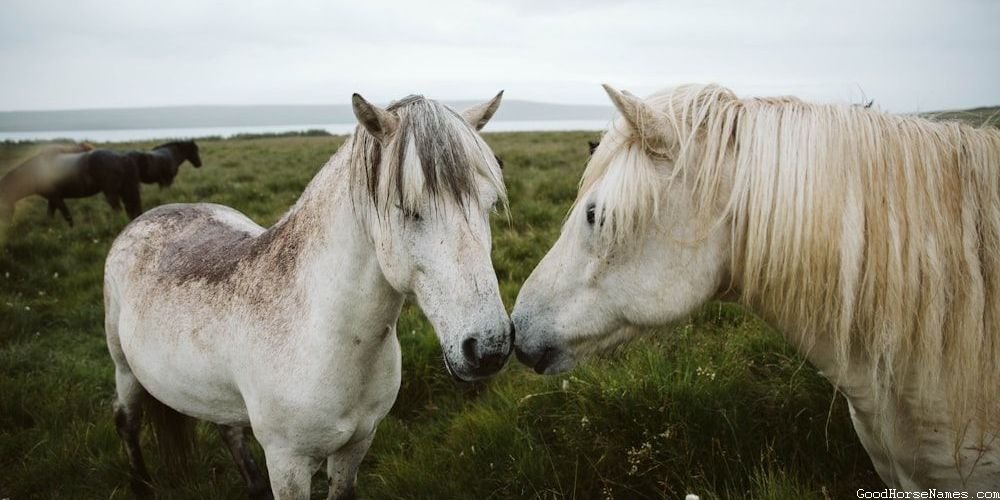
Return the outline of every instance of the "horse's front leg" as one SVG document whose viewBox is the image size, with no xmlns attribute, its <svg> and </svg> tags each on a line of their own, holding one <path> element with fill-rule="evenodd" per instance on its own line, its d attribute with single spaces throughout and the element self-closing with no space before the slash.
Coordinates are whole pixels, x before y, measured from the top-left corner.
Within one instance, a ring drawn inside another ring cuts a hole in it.
<svg viewBox="0 0 1000 500">
<path fill-rule="evenodd" d="M 130 219 L 134 219 L 142 213 L 140 189 L 140 178 L 139 180 L 137 169 L 127 169 L 120 183 L 121 189 L 120 196 L 124 204 L 126 212 Z"/>
<path fill-rule="evenodd" d="M 327 469 L 329 489 L 328 500 L 353 500 L 357 497 L 355 488 L 358 469 L 370 446 L 374 437 L 374 432 L 358 442 L 346 445 L 328 458 L 327 463 Z"/>
<path fill-rule="evenodd" d="M 307 456 L 298 451 L 272 445 L 273 446 L 265 446 L 265 456 L 268 473 L 275 500 L 300 500 L 309 499 L 310 495 L 311 478 L 321 464 L 321 459 Z"/>
<path fill-rule="evenodd" d="M 252 500 L 257 499 L 265 500 L 273 498 L 267 479 L 260 471 L 246 443 L 246 428 L 219 425 L 218 429 L 240 472 L 249 490 L 249 496 Z"/>
</svg>

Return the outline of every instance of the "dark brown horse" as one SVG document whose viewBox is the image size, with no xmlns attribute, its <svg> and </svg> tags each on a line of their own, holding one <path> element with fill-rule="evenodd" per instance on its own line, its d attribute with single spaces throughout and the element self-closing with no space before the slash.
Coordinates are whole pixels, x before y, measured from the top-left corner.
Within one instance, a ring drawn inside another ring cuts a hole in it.
<svg viewBox="0 0 1000 500">
<path fill-rule="evenodd" d="M 156 183 L 164 187 L 171 185 L 182 163 L 189 160 L 196 168 L 201 166 L 198 146 L 192 141 L 163 143 L 149 152 L 136 151 L 121 153 L 101 149 L 89 150 L 87 146 L 50 146 L 13 169 L 0 179 L 0 221 L 11 219 L 16 201 L 37 193 L 48 200 L 48 212 L 51 217 L 57 209 L 69 224 L 73 225 L 72 217 L 64 200 L 68 198 L 82 198 L 102 193 L 113 210 L 120 210 L 123 203 L 129 218 L 135 218 L 142 212 L 139 183 Z"/>
</svg>

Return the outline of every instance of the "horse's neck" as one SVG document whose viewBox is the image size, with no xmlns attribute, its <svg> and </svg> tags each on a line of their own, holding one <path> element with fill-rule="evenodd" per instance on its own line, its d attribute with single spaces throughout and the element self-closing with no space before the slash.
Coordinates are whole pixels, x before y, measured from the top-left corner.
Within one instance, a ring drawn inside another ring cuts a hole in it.
<svg viewBox="0 0 1000 500">
<path fill-rule="evenodd" d="M 829 332 L 817 332 L 798 324 L 777 320 L 775 314 L 768 308 L 758 304 L 748 306 L 779 331 L 786 341 L 790 343 L 802 357 L 806 359 L 835 387 L 856 404 L 862 401 L 870 402 L 869 399 L 872 395 L 870 373 L 868 366 L 863 357 L 847 354 L 851 359 L 847 362 L 838 356 L 834 340 Z"/>
<path fill-rule="evenodd" d="M 173 166 L 177 166 L 181 164 L 186 159 L 184 154 L 183 154 L 176 148 L 172 146 L 154 150 L 155 154 L 165 157 L 169 159 Z"/>
<path fill-rule="evenodd" d="M 308 306 L 308 314 L 328 332 L 345 332 L 350 335 L 383 334 L 396 322 L 404 296 L 395 291 L 386 281 L 377 260 L 374 244 L 351 202 L 349 169 L 349 141 L 311 181 L 298 201 L 270 231 L 280 231 L 281 235 L 274 239 L 297 242 L 298 252 L 295 264 L 299 283 Z"/>
</svg>

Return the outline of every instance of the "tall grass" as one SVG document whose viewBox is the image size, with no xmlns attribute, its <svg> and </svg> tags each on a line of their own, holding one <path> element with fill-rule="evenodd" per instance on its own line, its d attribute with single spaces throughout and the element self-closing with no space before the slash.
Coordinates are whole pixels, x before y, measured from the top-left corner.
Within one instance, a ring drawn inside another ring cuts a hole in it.
<svg viewBox="0 0 1000 500">
<path fill-rule="evenodd" d="M 460 385 L 446 376 L 436 336 L 416 306 L 406 305 L 397 328 L 403 351 L 403 382 L 395 407 L 381 426 L 359 476 L 362 498 L 499 499 L 681 498 L 690 491 L 706 498 L 846 498 L 859 488 L 880 485 L 852 430 L 843 399 L 769 327 L 735 305 L 713 303 L 681 325 L 654 332 L 624 349 L 584 363 L 567 376 L 543 378 L 514 363 L 489 382 Z M 103 340 L 101 290 L 103 258 L 127 218 L 96 198 L 68 201 L 77 225 L 70 229 L 60 218 L 47 219 L 43 200 L 22 201 L 0 252 L 0 498 L 128 498 L 127 464 L 112 423 L 113 371 Z M 494 218 L 494 263 L 505 303 L 511 308 L 520 285 L 556 238 L 587 157 L 587 143 L 596 133 L 487 133 L 487 141 L 503 159 L 511 203 L 509 217 Z M 172 189 L 143 188 L 144 207 L 171 202 L 209 201 L 233 206 L 266 226 L 272 223 L 293 203 L 307 182 L 341 143 L 344 137 L 301 136 L 200 141 L 204 168 L 184 166 Z M 197 452 L 181 477 L 167 477 L 153 446 L 144 446 L 150 467 L 163 498 L 239 498 L 245 494 L 237 472 L 211 426 L 200 425 Z M 27 154 L 28 144 L 0 144 L 0 170 Z M 153 142 L 103 145 L 114 149 L 149 148 Z M 325 483 L 317 477 L 313 497 L 325 498 Z"/>
</svg>

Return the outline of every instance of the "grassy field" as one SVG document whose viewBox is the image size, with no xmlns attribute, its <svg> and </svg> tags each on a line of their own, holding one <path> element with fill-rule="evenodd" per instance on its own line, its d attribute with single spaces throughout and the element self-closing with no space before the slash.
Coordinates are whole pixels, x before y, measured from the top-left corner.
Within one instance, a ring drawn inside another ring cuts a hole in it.
<svg viewBox="0 0 1000 500">
<path fill-rule="evenodd" d="M 585 363 L 566 376 L 542 378 L 514 362 L 488 383 L 458 384 L 446 374 L 434 332 L 416 307 L 406 306 L 397 326 L 403 350 L 403 383 L 395 406 L 380 428 L 359 475 L 359 496 L 374 499 L 499 499 L 682 498 L 688 491 L 708 498 L 854 498 L 855 489 L 881 487 L 851 427 L 844 400 L 768 326 L 732 304 L 709 304 L 687 323 L 655 332 L 619 351 Z M 43 200 L 22 201 L 0 256 L 0 498 L 129 498 L 127 464 L 112 422 L 113 371 L 103 338 L 101 291 L 103 261 L 110 244 L 128 220 L 97 198 L 68 201 L 77 225 L 70 229 L 60 218 L 47 219 Z M 512 308 L 519 287 L 555 239 L 587 157 L 587 141 L 597 133 L 487 133 L 487 140 L 505 162 L 511 217 L 493 219 L 494 261 L 505 304 Z M 310 178 L 343 141 L 342 137 L 255 138 L 200 141 L 204 168 L 184 167 L 171 190 L 143 187 L 145 208 L 168 202 L 209 201 L 234 206 L 265 226 L 272 223 L 292 204 Z M 239 498 L 245 494 L 236 469 L 211 426 L 198 427 L 197 452 L 186 470 L 169 478 L 147 431 L 145 451 L 162 498 Z M 28 152 L 27 146 L 0 145 L 0 164 L 7 166 Z M 152 143 L 101 144 L 112 149 L 149 148 Z M 313 497 L 325 499 L 325 482 L 316 477 Z"/>
</svg>

